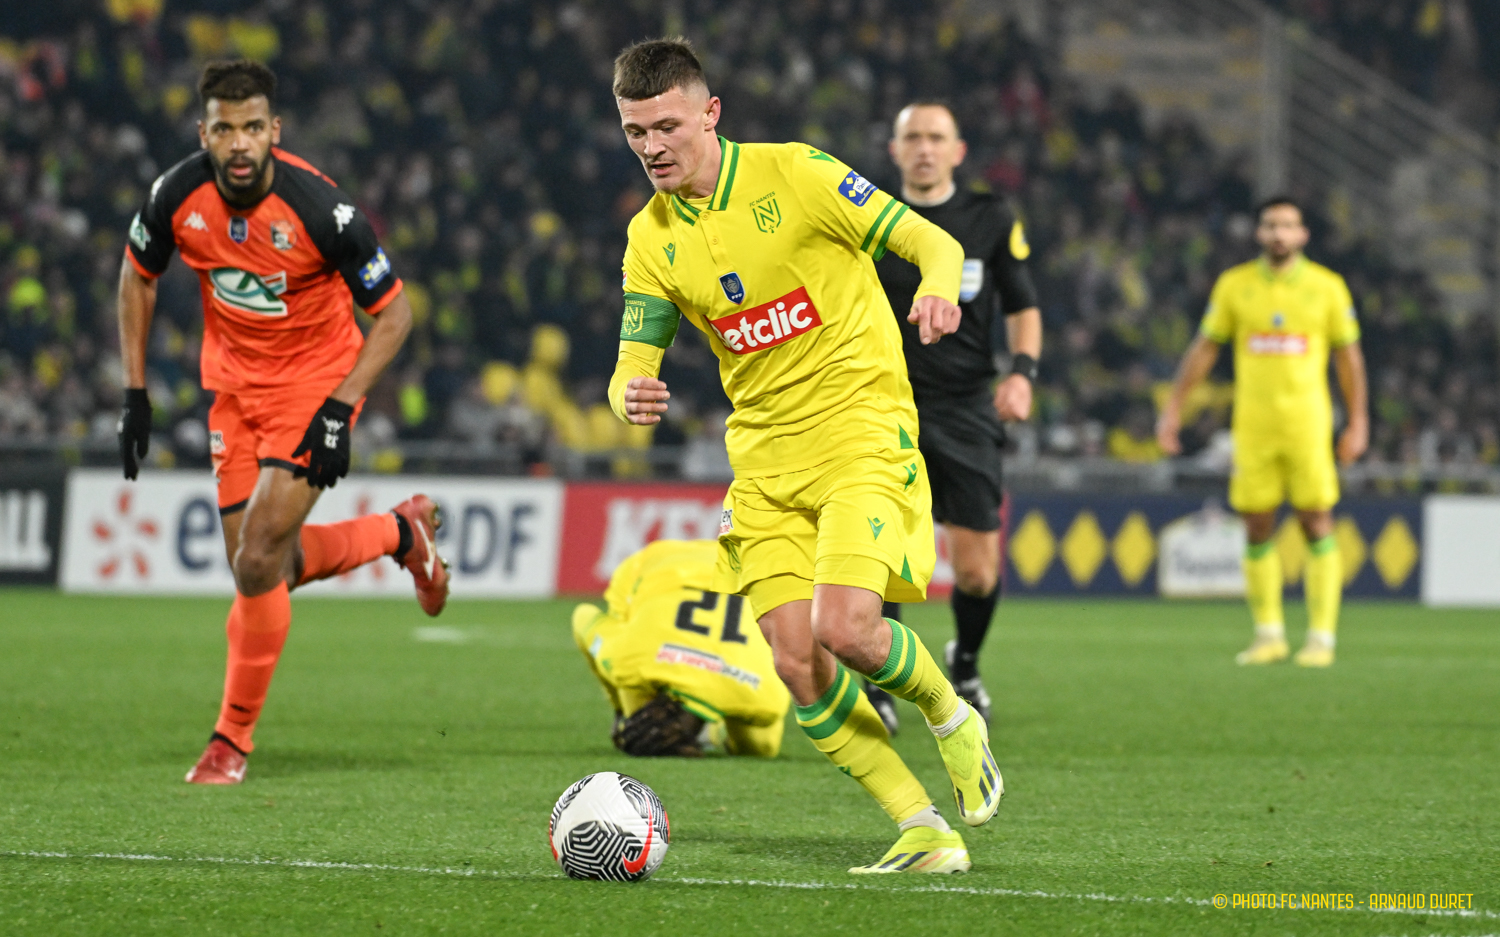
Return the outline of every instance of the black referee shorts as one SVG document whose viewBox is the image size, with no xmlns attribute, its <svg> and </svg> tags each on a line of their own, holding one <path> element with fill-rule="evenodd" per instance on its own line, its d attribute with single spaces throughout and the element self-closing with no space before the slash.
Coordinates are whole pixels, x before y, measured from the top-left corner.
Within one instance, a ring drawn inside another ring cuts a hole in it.
<svg viewBox="0 0 1500 937">
<path fill-rule="evenodd" d="M 927 467 L 932 495 L 934 521 L 979 531 L 994 531 L 1000 528 L 999 513 L 1003 497 L 1001 453 L 1007 434 L 986 392 L 973 397 L 954 400 L 918 401 L 920 425 L 919 447 Z"/>
</svg>

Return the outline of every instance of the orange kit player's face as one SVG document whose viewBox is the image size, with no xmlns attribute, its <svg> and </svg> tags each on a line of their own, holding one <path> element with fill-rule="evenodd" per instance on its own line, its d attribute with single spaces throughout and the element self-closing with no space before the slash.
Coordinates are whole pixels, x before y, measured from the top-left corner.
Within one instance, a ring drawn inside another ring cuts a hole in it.
<svg viewBox="0 0 1500 937">
<path fill-rule="evenodd" d="M 1309 233 L 1303 222 L 1301 212 L 1293 205 L 1273 205 L 1263 210 L 1256 232 L 1257 241 L 1272 262 L 1278 264 L 1284 263 L 1294 254 L 1304 248 L 1309 239 Z"/>
<path fill-rule="evenodd" d="M 242 101 L 228 101 L 212 98 L 207 101 L 204 118 L 198 125 L 201 146 L 210 154 L 220 192 L 232 203 L 252 202 L 265 194 L 271 182 L 267 177 L 272 147 L 280 143 L 280 119 L 271 115 L 268 99 L 263 95 L 257 95 Z"/>
<path fill-rule="evenodd" d="M 719 150 L 715 130 L 720 114 L 720 99 L 709 96 L 706 88 L 699 86 L 687 89 L 679 85 L 658 96 L 643 100 L 616 99 L 628 144 L 640 159 L 654 187 L 659 191 L 676 193 L 684 197 L 702 197 L 712 193 L 717 181 L 717 173 L 710 175 L 706 172 L 709 155 Z"/>
</svg>

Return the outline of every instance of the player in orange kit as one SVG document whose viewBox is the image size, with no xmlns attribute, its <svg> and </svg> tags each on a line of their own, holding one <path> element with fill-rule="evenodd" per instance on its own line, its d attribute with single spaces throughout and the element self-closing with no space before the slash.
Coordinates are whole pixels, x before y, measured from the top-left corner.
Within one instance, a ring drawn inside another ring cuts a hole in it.
<svg viewBox="0 0 1500 937">
<path fill-rule="evenodd" d="M 230 784 L 242 781 L 255 727 L 291 623 L 290 588 L 334 576 L 389 554 L 412 573 L 423 611 L 436 616 L 447 601 L 448 572 L 433 543 L 441 519 L 431 499 L 418 494 L 389 512 L 328 525 L 303 525 L 321 491 L 349 472 L 351 431 L 366 392 L 399 349 L 412 324 L 409 302 L 367 219 L 333 182 L 308 163 L 280 149 L 280 122 L 273 112 L 276 78 L 265 65 L 244 60 L 209 64 L 198 86 L 204 110 L 199 132 L 202 149 L 158 177 L 132 225 L 120 277 L 118 305 L 126 391 L 118 432 L 126 478 L 134 479 L 150 442 L 151 406 L 145 389 L 147 341 L 158 285 L 175 249 L 200 278 L 205 320 L 201 364 L 203 386 L 216 394 L 209 416 L 210 443 L 226 546 L 238 593 L 228 616 L 228 666 L 220 715 L 206 751 L 186 778 L 190 783 Z M 366 338 L 352 314 L 355 303 L 376 319 Z"/>
</svg>

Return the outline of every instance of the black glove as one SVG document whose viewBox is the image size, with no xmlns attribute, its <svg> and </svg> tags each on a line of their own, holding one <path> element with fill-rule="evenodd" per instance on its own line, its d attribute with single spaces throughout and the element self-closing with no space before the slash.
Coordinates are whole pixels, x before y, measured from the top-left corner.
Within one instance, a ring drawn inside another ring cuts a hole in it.
<svg viewBox="0 0 1500 937">
<path fill-rule="evenodd" d="M 338 478 L 344 477 L 349 471 L 351 455 L 351 438 L 350 427 L 354 410 L 353 406 L 330 397 L 326 399 L 312 420 L 301 442 L 291 455 L 294 459 L 305 452 L 310 453 L 310 462 L 307 472 L 307 482 L 312 488 L 333 488 Z"/>
<path fill-rule="evenodd" d="M 125 401 L 117 426 L 117 432 L 125 479 L 135 480 L 138 476 L 139 462 L 148 453 L 152 423 L 152 407 L 145 388 L 126 388 Z"/>
<path fill-rule="evenodd" d="M 618 749 L 632 756 L 670 756 L 697 757 L 703 755 L 697 739 L 704 725 L 702 719 L 686 711 L 678 701 L 665 694 L 661 694 L 624 720 L 617 719 L 612 734 L 612 741 Z"/>
</svg>

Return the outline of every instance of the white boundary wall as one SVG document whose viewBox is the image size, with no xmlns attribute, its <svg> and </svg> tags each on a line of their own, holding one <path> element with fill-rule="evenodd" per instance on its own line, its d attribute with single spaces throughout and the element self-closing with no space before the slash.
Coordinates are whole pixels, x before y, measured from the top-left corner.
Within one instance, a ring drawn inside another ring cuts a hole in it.
<svg viewBox="0 0 1500 937">
<path fill-rule="evenodd" d="M 1424 544 L 1421 593 L 1424 604 L 1435 606 L 1467 606 L 1500 607 L 1500 496 L 1434 495 L 1423 500 Z"/>
<path fill-rule="evenodd" d="M 124 480 L 118 470 L 75 470 L 69 473 L 59 586 L 68 592 L 233 594 L 233 582 L 225 555 L 213 477 L 205 471 L 143 472 L 135 483 Z M 563 488 L 558 480 L 491 480 L 467 477 L 357 475 L 344 479 L 321 496 L 308 522 L 327 523 L 387 510 L 419 490 L 434 498 L 443 509 L 444 523 L 438 537 L 440 552 L 452 562 L 452 594 L 461 597 L 546 597 L 555 593 Z M 411 595 L 410 579 L 391 562 L 383 559 L 346 575 L 298 589 L 297 594 L 366 596 Z"/>
</svg>

